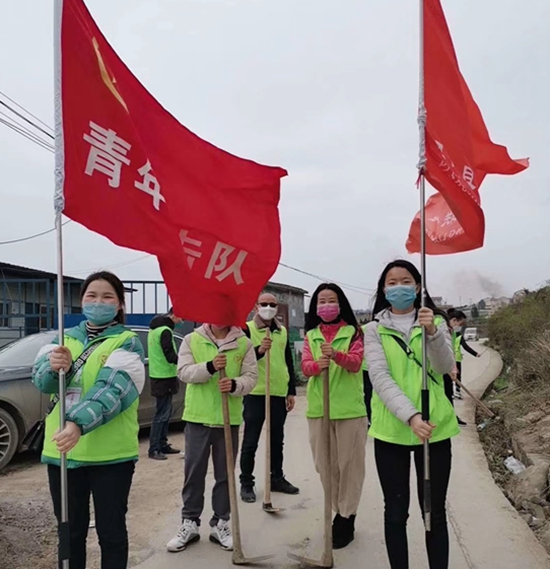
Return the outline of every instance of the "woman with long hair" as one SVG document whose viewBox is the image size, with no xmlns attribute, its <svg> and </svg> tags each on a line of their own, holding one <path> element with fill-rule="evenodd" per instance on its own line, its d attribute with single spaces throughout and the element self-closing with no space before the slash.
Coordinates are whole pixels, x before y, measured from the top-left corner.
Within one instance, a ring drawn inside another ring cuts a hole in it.
<svg viewBox="0 0 550 569">
<path fill-rule="evenodd" d="M 425 307 L 421 308 L 421 275 L 413 264 L 403 260 L 397 260 L 387 265 L 379 279 L 373 313 L 374 320 L 368 324 L 365 334 L 365 353 L 373 387 L 371 436 L 375 439 L 375 456 L 377 469 L 385 500 L 385 538 L 391 569 L 408 569 L 407 521 L 409 513 L 411 453 L 414 457 L 418 484 L 418 498 L 423 504 L 423 442 L 429 440 L 430 446 L 431 502 L 432 509 L 431 532 L 425 534 L 430 569 L 449 569 L 449 542 L 445 504 L 451 469 L 451 438 L 460 432 L 453 408 L 445 393 L 443 375 L 451 372 L 454 366 L 454 353 L 445 313 L 438 309 L 429 295 L 425 295 Z M 423 421 L 421 412 L 422 365 L 422 329 L 426 331 L 430 398 L 430 422 Z"/>
<path fill-rule="evenodd" d="M 112 273 L 101 272 L 90 275 L 82 285 L 81 294 L 82 312 L 86 319 L 79 325 L 66 330 L 62 347 L 58 339 L 40 350 L 33 371 L 33 383 L 44 393 L 52 395 L 53 411 L 47 415 L 42 462 L 47 464 L 50 489 L 56 518 L 61 521 L 60 454 L 67 453 L 70 542 L 70 569 L 86 569 L 86 542 L 90 518 L 90 495 L 94 500 L 95 521 L 101 549 L 101 569 L 126 569 L 128 561 L 128 541 L 126 517 L 129 494 L 139 450 L 138 433 L 138 413 L 139 396 L 145 383 L 144 352 L 137 334 L 124 326 L 125 297 L 123 283 Z M 58 404 L 59 370 L 65 370 L 67 377 L 65 426 L 61 431 Z"/>
<path fill-rule="evenodd" d="M 363 335 L 349 301 L 340 287 L 330 282 L 319 286 L 312 296 L 305 324 L 306 335 L 302 360 L 302 371 L 309 380 L 307 391 L 308 408 L 307 413 L 310 440 L 315 466 L 325 488 L 327 482 L 324 478 L 326 462 L 331 460 L 332 484 L 332 507 L 336 514 L 333 523 L 332 534 L 334 550 L 346 547 L 354 538 L 355 520 L 361 496 L 365 473 L 365 449 L 367 433 L 367 421 L 363 385 L 362 366 L 364 358 Z M 322 373 L 328 369 L 329 377 L 331 447 L 331 457 L 326 456 L 323 447 L 323 386 Z"/>
</svg>

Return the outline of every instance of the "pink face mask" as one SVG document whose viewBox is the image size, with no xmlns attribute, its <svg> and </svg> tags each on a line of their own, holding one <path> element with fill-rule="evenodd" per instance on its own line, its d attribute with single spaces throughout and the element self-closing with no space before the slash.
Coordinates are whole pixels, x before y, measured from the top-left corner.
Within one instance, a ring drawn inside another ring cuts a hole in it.
<svg viewBox="0 0 550 569">
<path fill-rule="evenodd" d="M 318 305 L 317 310 L 317 315 L 325 322 L 333 322 L 338 317 L 340 313 L 340 309 L 339 304 L 333 304 L 326 304 Z"/>
</svg>

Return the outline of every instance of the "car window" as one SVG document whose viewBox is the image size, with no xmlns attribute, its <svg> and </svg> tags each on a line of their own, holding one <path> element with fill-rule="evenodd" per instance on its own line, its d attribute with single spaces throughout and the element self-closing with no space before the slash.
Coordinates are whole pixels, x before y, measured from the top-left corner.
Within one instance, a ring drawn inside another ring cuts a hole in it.
<svg viewBox="0 0 550 569">
<path fill-rule="evenodd" d="M 16 341 L 0 349 L 0 367 L 32 367 L 37 355 L 41 348 L 50 343 L 56 338 L 56 332 L 49 332 L 31 335 Z"/>
</svg>

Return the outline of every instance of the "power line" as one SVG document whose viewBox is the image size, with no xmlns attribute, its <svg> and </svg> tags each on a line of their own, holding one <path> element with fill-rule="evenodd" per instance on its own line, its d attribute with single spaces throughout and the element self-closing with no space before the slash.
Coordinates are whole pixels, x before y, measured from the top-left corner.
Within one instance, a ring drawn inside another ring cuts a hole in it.
<svg viewBox="0 0 550 569">
<path fill-rule="evenodd" d="M 0 241 L 0 245 L 5 245 L 18 243 L 23 242 L 37 238 L 53 232 L 57 229 L 54 226 L 54 228 L 35 234 L 26 237 L 5 241 Z M 73 220 L 67 220 L 61 225 L 64 226 L 71 222 Z"/>
<path fill-rule="evenodd" d="M 332 282 L 341 286 L 362 294 L 371 294 L 376 291 L 373 289 L 369 289 L 355 285 L 352 285 L 331 279 L 326 278 L 303 270 L 290 266 L 284 263 L 280 262 L 279 266 L 289 269 L 324 282 Z"/>
<path fill-rule="evenodd" d="M 4 101 L 0 100 L 0 105 L 4 106 L 14 114 L 47 136 L 53 140 L 55 139 L 54 135 L 44 129 L 14 109 Z"/>
<path fill-rule="evenodd" d="M 122 262 L 108 266 L 101 267 L 102 270 L 109 270 L 126 266 L 128 266 L 135 263 L 140 262 L 148 258 L 152 257 L 154 256 L 150 254 L 146 254 L 135 259 L 127 261 Z M 84 270 L 68 271 L 72 274 L 89 274 L 96 269 L 87 269 L 89 270 Z"/>
<path fill-rule="evenodd" d="M 0 123 L 20 134 L 32 142 L 51 152 L 55 152 L 54 146 L 42 139 L 31 131 L 12 121 L 12 120 L 9 116 L 7 120 L 0 118 Z M 0 112 L 1 115 L 8 116 L 3 113 Z"/>
<path fill-rule="evenodd" d="M 9 115 L 4 111 L 0 111 L 0 115 L 6 118 L 0 119 L 0 123 L 4 125 L 38 145 L 52 152 L 55 150 L 53 144 L 48 140 L 41 137 L 44 135 L 54 141 L 54 136 L 50 131 L 46 130 L 4 101 L 0 99 L 0 105 L 12 113 L 14 116 Z M 51 128 L 22 106 L 0 91 L 0 94 L 33 118 L 43 124 L 47 129 L 52 130 Z M 34 128 L 37 132 L 34 131 L 24 124 L 18 121 L 18 119 L 23 121 Z"/>
<path fill-rule="evenodd" d="M 7 99 L 13 104 L 25 112 L 30 116 L 40 123 L 46 128 L 53 132 L 53 128 L 51 127 L 35 115 L 33 114 L 24 107 L 11 98 L 7 95 L 1 91 L 0 90 L 0 95 Z"/>
</svg>

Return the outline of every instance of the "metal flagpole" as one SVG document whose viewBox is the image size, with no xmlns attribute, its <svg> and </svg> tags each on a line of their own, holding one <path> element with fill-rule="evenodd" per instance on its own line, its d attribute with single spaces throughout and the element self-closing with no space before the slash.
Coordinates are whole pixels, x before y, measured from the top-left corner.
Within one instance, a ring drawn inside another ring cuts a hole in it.
<svg viewBox="0 0 550 569">
<path fill-rule="evenodd" d="M 418 165 L 419 175 L 420 201 L 421 267 L 421 307 L 425 308 L 427 290 L 426 279 L 426 210 L 425 203 L 426 199 L 424 170 L 426 163 L 426 128 L 427 114 L 425 106 L 424 79 L 424 0 L 420 0 L 420 20 L 419 33 L 420 55 L 419 105 L 418 112 L 419 140 L 419 161 Z M 423 483 L 424 496 L 423 503 L 424 523 L 426 532 L 431 531 L 431 492 L 430 455 L 429 440 L 423 442 L 423 470 L 424 474 Z M 427 338 L 426 329 L 422 327 L 422 417 L 423 421 L 429 421 L 429 397 L 427 345 Z"/>
<path fill-rule="evenodd" d="M 55 117 L 55 181 L 54 204 L 56 219 L 57 253 L 57 300 L 59 345 L 64 346 L 64 305 L 63 262 L 62 215 L 64 207 L 63 187 L 64 183 L 64 143 L 63 136 L 61 88 L 61 31 L 63 7 L 63 0 L 54 0 L 54 95 Z M 61 507 L 59 529 L 59 558 L 62 569 L 69 569 L 70 543 L 67 461 L 66 453 L 61 453 L 60 460 L 60 481 Z M 59 401 L 60 429 L 63 430 L 65 426 L 66 404 L 66 370 L 59 370 Z"/>
<path fill-rule="evenodd" d="M 66 453 L 61 453 L 60 460 L 61 507 L 61 517 L 59 533 L 59 555 L 63 569 L 69 569 L 69 555 L 70 533 L 68 513 L 69 509 L 68 500 L 68 484 L 67 461 Z M 58 314 L 58 323 L 59 345 L 64 346 L 64 302 L 63 269 L 62 228 L 62 216 L 60 212 L 56 218 L 57 242 L 57 292 Z M 66 370 L 59 370 L 59 400 L 60 430 L 63 430 L 65 426 L 66 408 Z"/>
</svg>

